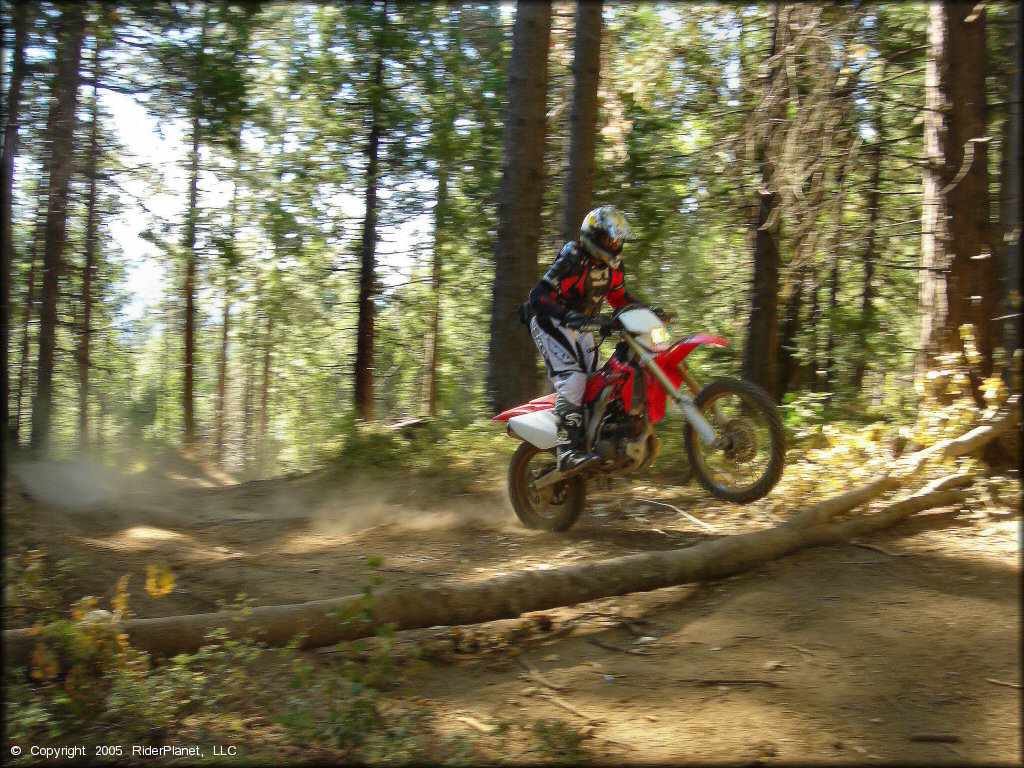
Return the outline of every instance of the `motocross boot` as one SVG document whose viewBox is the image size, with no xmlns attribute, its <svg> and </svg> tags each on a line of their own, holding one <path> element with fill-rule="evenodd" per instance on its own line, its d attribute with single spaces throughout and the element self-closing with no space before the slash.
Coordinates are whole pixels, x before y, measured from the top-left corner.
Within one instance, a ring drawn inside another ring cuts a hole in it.
<svg viewBox="0 0 1024 768">
<path fill-rule="evenodd" d="M 558 421 L 558 429 L 556 441 L 556 458 L 558 469 L 564 471 L 580 469 L 599 458 L 596 454 L 589 452 L 586 448 L 582 408 L 563 402 L 557 402 L 555 408 L 555 414 Z"/>
</svg>

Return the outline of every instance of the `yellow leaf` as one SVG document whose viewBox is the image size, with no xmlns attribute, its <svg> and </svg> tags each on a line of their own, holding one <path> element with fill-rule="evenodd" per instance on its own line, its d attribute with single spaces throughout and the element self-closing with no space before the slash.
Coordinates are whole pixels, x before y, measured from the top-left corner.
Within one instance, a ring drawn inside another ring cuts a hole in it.
<svg viewBox="0 0 1024 768">
<path fill-rule="evenodd" d="M 979 387 L 987 404 L 992 405 L 1003 402 L 1007 395 L 1007 389 L 1002 379 L 998 376 L 993 376 L 984 380 Z"/>
<path fill-rule="evenodd" d="M 94 608 L 97 603 L 96 597 L 86 595 L 82 598 L 73 604 L 71 610 L 72 618 L 77 621 L 84 619 L 87 614 Z"/>
<path fill-rule="evenodd" d="M 161 563 L 147 565 L 146 572 L 146 579 L 145 588 L 148 594 L 155 598 L 161 597 L 171 592 L 174 587 L 175 581 L 174 575 L 166 565 Z"/>
<path fill-rule="evenodd" d="M 46 682 L 51 681 L 56 678 L 58 671 L 57 659 L 53 651 L 44 645 L 40 643 L 33 648 L 31 655 L 30 677 L 39 682 Z"/>
<path fill-rule="evenodd" d="M 111 603 L 115 613 L 120 616 L 127 612 L 128 593 L 127 588 L 130 577 L 129 575 L 125 575 L 119 578 Z"/>
</svg>

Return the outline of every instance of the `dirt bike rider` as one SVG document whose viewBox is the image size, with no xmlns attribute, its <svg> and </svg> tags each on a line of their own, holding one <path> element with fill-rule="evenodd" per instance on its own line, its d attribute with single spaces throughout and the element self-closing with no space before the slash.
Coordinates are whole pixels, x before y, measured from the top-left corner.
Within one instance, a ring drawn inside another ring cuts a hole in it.
<svg viewBox="0 0 1024 768">
<path fill-rule="evenodd" d="M 641 302 L 625 290 L 623 266 L 620 259 L 623 243 L 629 236 L 629 227 L 623 214 L 615 207 L 603 206 L 590 211 L 582 221 L 579 239 L 565 243 L 547 272 L 528 295 L 533 316 L 529 322 L 532 336 L 544 359 L 548 376 L 557 394 L 553 411 L 559 424 L 556 451 L 558 468 L 563 471 L 582 467 L 598 457 L 587 450 L 583 428 L 583 399 L 587 377 L 597 369 L 597 350 L 593 334 L 583 328 L 594 323 L 605 297 L 614 308 Z"/>
</svg>

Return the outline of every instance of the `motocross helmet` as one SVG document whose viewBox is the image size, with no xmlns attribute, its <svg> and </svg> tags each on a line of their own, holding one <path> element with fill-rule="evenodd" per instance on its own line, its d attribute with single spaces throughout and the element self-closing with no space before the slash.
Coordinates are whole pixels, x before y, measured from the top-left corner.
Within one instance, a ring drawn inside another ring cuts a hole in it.
<svg viewBox="0 0 1024 768">
<path fill-rule="evenodd" d="M 587 251 L 595 258 L 613 268 L 618 268 L 620 261 L 619 257 L 624 241 L 630 236 L 629 227 L 623 214 L 614 206 L 603 206 L 590 211 L 584 218 L 580 232 L 580 240 Z"/>
</svg>

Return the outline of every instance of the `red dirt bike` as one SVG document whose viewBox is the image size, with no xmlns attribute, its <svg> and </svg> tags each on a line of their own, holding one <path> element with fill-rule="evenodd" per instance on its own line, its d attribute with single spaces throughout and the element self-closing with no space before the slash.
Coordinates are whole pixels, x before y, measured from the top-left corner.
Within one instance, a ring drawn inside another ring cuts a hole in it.
<svg viewBox="0 0 1024 768">
<path fill-rule="evenodd" d="M 611 316 L 597 316 L 583 329 L 619 335 L 620 341 L 604 366 L 589 377 L 584 396 L 584 431 L 587 447 L 600 458 L 575 470 L 559 471 L 554 459 L 557 425 L 553 410 L 555 393 L 540 397 L 495 416 L 492 420 L 507 422 L 507 434 L 522 441 L 510 461 L 508 482 L 509 496 L 517 516 L 528 528 L 565 531 L 575 524 L 584 508 L 587 480 L 633 473 L 647 467 L 658 454 L 662 444 L 652 427 L 664 419 L 667 402 L 684 415 L 684 445 L 690 465 L 701 485 L 716 498 L 737 503 L 748 503 L 766 496 L 780 479 L 784 467 L 785 438 L 776 407 L 767 394 L 755 384 L 741 380 L 719 379 L 701 388 L 683 361 L 698 345 L 725 346 L 728 340 L 701 332 L 671 344 L 667 328 L 657 314 L 637 304 L 617 309 Z"/>
</svg>

